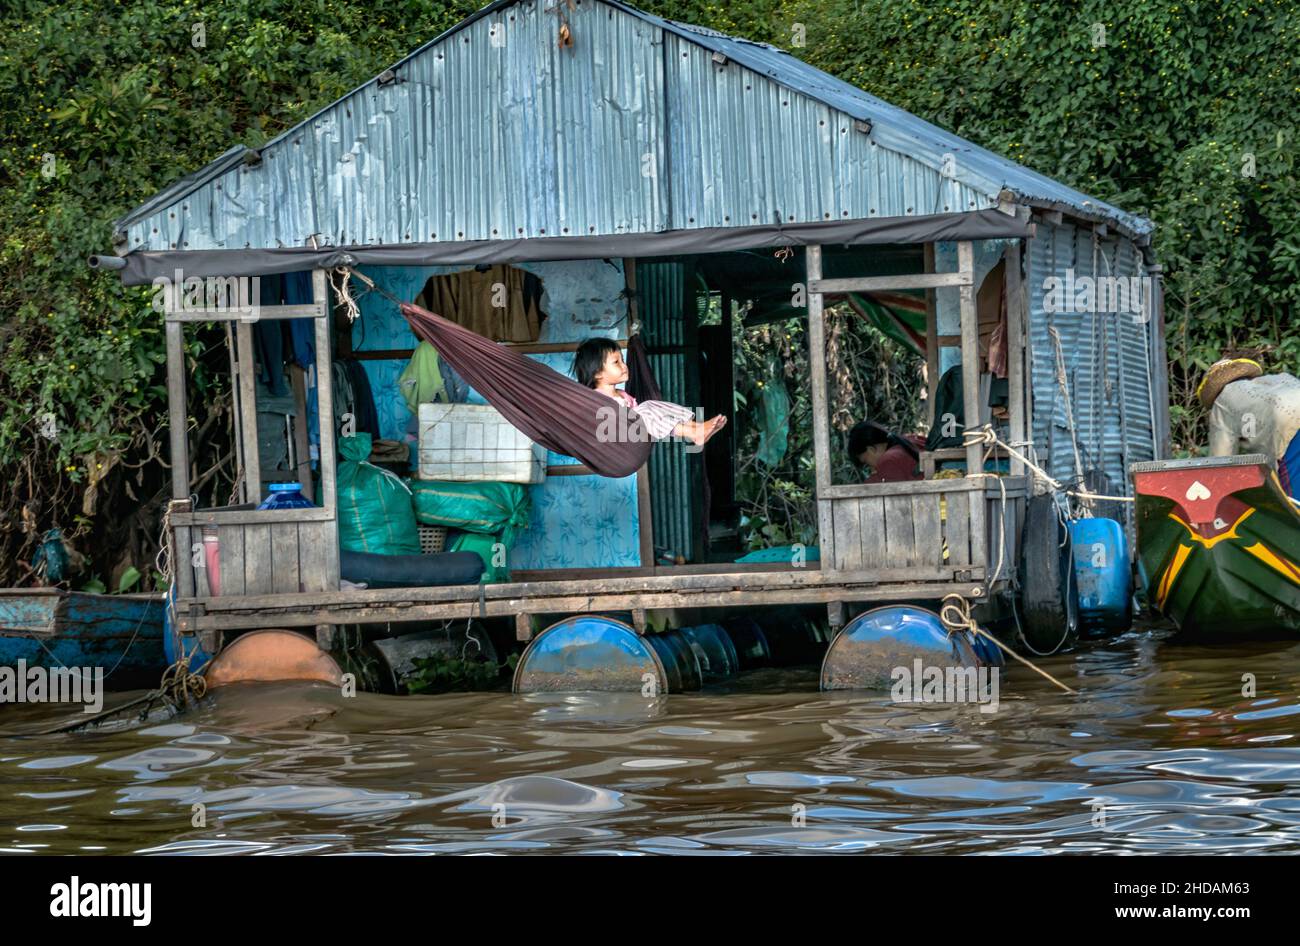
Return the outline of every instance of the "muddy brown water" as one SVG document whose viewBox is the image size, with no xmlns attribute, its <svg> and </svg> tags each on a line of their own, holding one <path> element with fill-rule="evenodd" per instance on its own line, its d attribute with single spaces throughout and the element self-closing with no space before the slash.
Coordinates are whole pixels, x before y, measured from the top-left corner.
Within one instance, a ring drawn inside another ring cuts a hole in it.
<svg viewBox="0 0 1300 946">
<path fill-rule="evenodd" d="M 1193 647 L 1172 641 L 1167 631 L 1143 629 L 1042 663 L 1080 693 L 1070 697 L 1021 667 L 1004 673 L 997 712 L 983 713 L 975 705 L 896 705 L 886 693 L 818 693 L 816 668 L 751 673 L 722 688 L 657 698 L 604 694 L 527 696 L 481 693 L 399 698 L 365 694 L 350 698 L 316 685 L 245 685 L 219 690 L 193 712 L 75 734 L 13 737 L 74 717 L 68 706 L 0 706 L 0 791 L 0 851 L 36 853 L 617 852 L 635 853 L 908 852 L 943 853 L 1279 853 L 1300 851 L 1300 642 Z M 1243 695 L 1244 675 L 1253 675 L 1255 695 Z"/>
</svg>

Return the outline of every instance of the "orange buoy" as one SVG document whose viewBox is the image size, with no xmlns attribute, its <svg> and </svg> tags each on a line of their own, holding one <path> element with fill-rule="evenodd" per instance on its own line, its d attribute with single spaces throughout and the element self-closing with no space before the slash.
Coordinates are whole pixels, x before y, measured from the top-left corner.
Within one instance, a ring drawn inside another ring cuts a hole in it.
<svg viewBox="0 0 1300 946">
<path fill-rule="evenodd" d="M 223 649 L 211 662 L 205 673 L 209 689 L 237 682 L 266 682 L 300 680 L 318 681 L 342 686 L 342 672 L 335 660 L 307 636 L 287 629 L 260 629 L 243 634 Z"/>
</svg>

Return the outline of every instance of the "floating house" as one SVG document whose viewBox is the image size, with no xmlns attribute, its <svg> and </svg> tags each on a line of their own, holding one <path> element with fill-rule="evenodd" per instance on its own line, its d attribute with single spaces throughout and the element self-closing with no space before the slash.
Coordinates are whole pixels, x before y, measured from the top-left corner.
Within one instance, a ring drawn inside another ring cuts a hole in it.
<svg viewBox="0 0 1300 946">
<path fill-rule="evenodd" d="M 1049 179 L 819 71 L 785 50 L 650 15 L 614 0 L 503 0 L 485 8 L 258 149 L 236 146 L 117 221 L 115 253 L 91 260 L 134 286 L 190 277 L 280 280 L 279 294 L 259 307 L 193 312 L 172 298 L 167 320 L 177 627 L 215 653 L 233 634 L 265 626 L 315 631 L 323 644 L 338 626 L 475 617 L 509 619 L 525 641 L 547 622 L 572 615 L 629 611 L 638 631 L 656 611 L 786 604 L 825 605 L 833 627 L 874 603 L 962 596 L 973 602 L 1002 598 L 1018 589 L 1027 504 L 1035 485 L 1023 455 L 1061 482 L 1122 494 L 1129 463 L 1165 457 L 1168 427 L 1162 304 L 1151 222 Z M 639 334 L 665 399 L 731 415 L 732 320 L 764 318 L 753 289 L 781 287 L 789 302 L 771 315 L 807 317 L 820 553 L 749 565 L 709 560 L 709 515 L 735 498 L 726 442 L 695 453 L 679 442 L 657 443 L 647 466 L 626 479 L 599 478 L 570 458 L 550 453 L 509 561 L 510 580 L 476 585 L 341 590 L 337 494 L 337 364 L 357 361 L 373 393 L 380 437 L 401 440 L 413 416 L 395 386 L 418 341 L 396 308 L 379 294 L 362 295 L 359 319 L 348 321 L 334 287 L 340 267 L 355 270 L 404 301 L 439 293 L 442 315 L 469 324 L 454 302 L 454 281 L 488 275 L 540 301 L 537 334 L 496 339 L 567 373 L 578 341 L 599 334 L 624 344 Z M 968 430 L 988 425 L 1014 453 L 980 442 L 921 457 L 926 470 L 957 461 L 964 476 L 872 485 L 835 479 L 845 446 L 829 425 L 825 308 L 850 295 L 922 312 L 930 403 L 944 371 L 961 364 L 960 402 Z M 243 502 L 228 508 L 192 506 L 185 418 L 202 411 L 185 392 L 183 334 L 214 319 L 228 322 L 237 407 Z M 304 369 L 268 388 L 257 327 L 292 319 Z M 317 493 L 314 508 L 256 510 L 272 480 L 297 478 Z M 205 529 L 218 537 L 221 587 L 213 590 L 197 555 Z M 721 310 L 720 324 L 701 324 L 710 303 Z M 989 390 L 1006 388 L 994 412 Z M 286 418 L 292 456 L 282 455 Z"/>
</svg>

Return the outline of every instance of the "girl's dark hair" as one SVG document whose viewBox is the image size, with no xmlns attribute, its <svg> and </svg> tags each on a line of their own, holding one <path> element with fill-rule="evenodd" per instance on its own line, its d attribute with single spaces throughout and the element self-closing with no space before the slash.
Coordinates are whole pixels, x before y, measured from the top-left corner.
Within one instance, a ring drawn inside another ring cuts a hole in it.
<svg viewBox="0 0 1300 946">
<path fill-rule="evenodd" d="M 601 337 L 594 337 L 586 340 L 576 350 L 574 360 L 574 373 L 578 381 L 586 387 L 592 388 L 596 387 L 596 376 L 603 368 L 609 354 L 620 350 L 618 344 L 612 339 Z"/>
<path fill-rule="evenodd" d="M 919 451 L 911 442 L 890 432 L 887 428 L 870 421 L 862 421 L 851 429 L 848 441 L 848 450 L 854 466 L 861 467 L 859 457 L 868 447 L 885 444 L 892 446 L 903 446 L 915 460 L 919 461 Z"/>
</svg>

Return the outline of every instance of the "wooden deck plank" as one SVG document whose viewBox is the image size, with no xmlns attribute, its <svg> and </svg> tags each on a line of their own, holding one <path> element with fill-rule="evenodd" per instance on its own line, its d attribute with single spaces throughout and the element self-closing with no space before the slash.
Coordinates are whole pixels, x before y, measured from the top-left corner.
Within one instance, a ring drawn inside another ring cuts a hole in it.
<svg viewBox="0 0 1300 946">
<path fill-rule="evenodd" d="M 914 527 L 916 551 L 916 564 L 924 566 L 939 567 L 942 563 L 942 535 L 939 510 L 940 496 L 935 494 L 924 494 L 911 497 L 911 508 Z"/>
<path fill-rule="evenodd" d="M 271 525 L 248 525 L 244 527 L 244 594 L 262 594 L 271 593 L 274 589 L 272 581 L 272 548 Z"/>
<path fill-rule="evenodd" d="M 272 591 L 278 593 L 296 593 L 300 591 L 299 547 L 298 524 L 283 523 L 269 526 L 271 533 L 271 555 Z"/>
<path fill-rule="evenodd" d="M 849 502 L 857 502 L 863 555 L 863 568 L 868 570 L 882 568 L 887 564 L 885 544 L 885 514 L 883 497 L 856 499 Z"/>
</svg>

